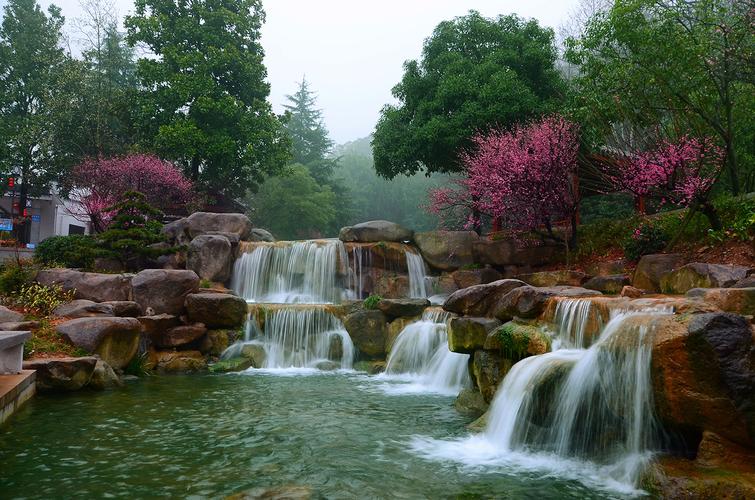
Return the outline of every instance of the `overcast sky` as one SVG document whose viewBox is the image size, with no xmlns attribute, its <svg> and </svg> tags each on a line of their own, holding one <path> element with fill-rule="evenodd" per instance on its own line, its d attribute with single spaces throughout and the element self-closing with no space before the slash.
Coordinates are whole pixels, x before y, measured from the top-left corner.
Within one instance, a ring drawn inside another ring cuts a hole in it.
<svg viewBox="0 0 755 500">
<path fill-rule="evenodd" d="M 390 90 L 401 78 L 403 61 L 419 57 L 424 40 L 440 21 L 462 15 L 471 9 L 476 9 L 486 16 L 514 13 L 524 17 L 538 19 L 540 23 L 557 29 L 564 21 L 578 0 L 313 0 L 263 0 L 267 16 L 262 39 L 271 86 L 271 102 L 279 113 L 287 94 L 292 94 L 304 74 L 316 92 L 333 140 L 340 143 L 364 137 L 372 132 L 382 106 L 392 100 Z M 70 21 L 82 15 L 78 0 L 55 0 L 55 4 L 61 7 L 69 28 Z M 133 0 L 115 0 L 117 12 L 121 17 L 133 11 Z M 39 0 L 42 5 L 49 6 L 50 0 Z M 7 0 L 0 0 L 1 7 Z"/>
</svg>

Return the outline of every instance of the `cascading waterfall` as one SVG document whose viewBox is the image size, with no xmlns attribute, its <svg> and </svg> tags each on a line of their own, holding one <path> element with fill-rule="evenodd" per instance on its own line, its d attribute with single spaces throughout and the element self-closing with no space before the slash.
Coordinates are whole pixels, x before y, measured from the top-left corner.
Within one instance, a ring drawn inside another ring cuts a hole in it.
<svg viewBox="0 0 755 500">
<path fill-rule="evenodd" d="M 341 300 L 344 288 L 339 279 L 339 264 L 347 261 L 346 251 L 342 242 L 338 240 L 314 240 L 294 242 L 264 243 L 255 244 L 251 252 L 244 253 L 236 261 L 230 287 L 249 303 L 279 303 L 302 304 L 336 303 Z"/>
<path fill-rule="evenodd" d="M 424 260 L 420 254 L 413 251 L 408 250 L 405 252 L 409 279 L 409 298 L 428 298 L 426 280 L 426 269 Z"/>
<path fill-rule="evenodd" d="M 386 373 L 388 377 L 397 376 L 433 392 L 456 394 L 462 389 L 469 386 L 471 382 L 468 371 L 469 355 L 450 352 L 448 348 L 447 322 L 450 314 L 438 309 L 429 309 L 424 312 L 421 320 L 407 325 L 395 340 L 387 361 Z"/>
<path fill-rule="evenodd" d="M 562 469 L 584 468 L 591 481 L 600 476 L 605 484 L 630 490 L 636 487 L 642 472 L 652 458 L 658 427 L 654 417 L 650 368 L 654 318 L 673 311 L 668 308 L 624 308 L 610 312 L 610 319 L 592 344 L 585 333 L 590 319 L 590 300 L 563 301 L 557 312 L 558 339 L 552 352 L 527 358 L 514 365 L 501 383 L 490 410 L 487 428 L 483 435 L 452 443 L 418 439 L 412 444 L 416 452 L 429 457 L 445 459 L 469 455 L 469 448 L 490 458 L 490 453 L 499 460 L 528 453 L 528 463 L 539 462 L 546 467 L 552 467 L 555 458 L 573 464 Z"/>
<path fill-rule="evenodd" d="M 350 290 L 354 298 L 358 300 L 365 297 L 365 283 L 368 277 L 365 273 L 365 269 L 367 269 L 371 266 L 372 254 L 370 250 L 365 251 L 365 248 L 361 246 L 354 246 L 351 251 L 350 267 L 349 272 L 350 278 L 349 280 Z"/>
</svg>

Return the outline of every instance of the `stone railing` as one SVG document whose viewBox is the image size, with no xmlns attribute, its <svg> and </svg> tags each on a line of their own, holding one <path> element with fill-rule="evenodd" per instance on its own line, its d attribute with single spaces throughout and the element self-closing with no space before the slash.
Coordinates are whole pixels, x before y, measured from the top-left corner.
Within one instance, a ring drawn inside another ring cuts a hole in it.
<svg viewBox="0 0 755 500">
<path fill-rule="evenodd" d="M 25 341 L 29 339 L 31 335 L 30 332 L 21 332 L 14 331 L 10 332 L 0 332 L 0 375 L 18 374 L 22 371 L 23 353 L 23 348 Z"/>
</svg>

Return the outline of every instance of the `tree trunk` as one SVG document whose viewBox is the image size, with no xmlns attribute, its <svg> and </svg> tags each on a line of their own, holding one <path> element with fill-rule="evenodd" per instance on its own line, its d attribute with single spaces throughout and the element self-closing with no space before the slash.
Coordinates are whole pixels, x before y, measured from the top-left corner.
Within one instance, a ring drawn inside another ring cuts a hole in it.
<svg viewBox="0 0 755 500">
<path fill-rule="evenodd" d="M 705 215 L 714 231 L 720 231 L 723 227 L 719 216 L 716 209 L 710 202 L 706 200 L 700 204 L 700 211 Z"/>
<path fill-rule="evenodd" d="M 740 193 L 740 185 L 737 166 L 736 152 L 731 135 L 727 135 L 726 140 L 726 168 L 729 175 L 732 192 L 737 197 Z"/>
<path fill-rule="evenodd" d="M 199 175 L 199 158 L 195 156 L 195 157 L 192 158 L 191 163 L 191 180 L 196 183 L 198 181 Z"/>
<path fill-rule="evenodd" d="M 24 171 L 24 173 L 20 179 L 21 183 L 20 187 L 19 206 L 17 220 L 18 221 L 16 233 L 18 242 L 24 245 L 29 243 L 29 226 L 27 218 L 24 215 L 28 198 L 28 182 Z"/>
</svg>

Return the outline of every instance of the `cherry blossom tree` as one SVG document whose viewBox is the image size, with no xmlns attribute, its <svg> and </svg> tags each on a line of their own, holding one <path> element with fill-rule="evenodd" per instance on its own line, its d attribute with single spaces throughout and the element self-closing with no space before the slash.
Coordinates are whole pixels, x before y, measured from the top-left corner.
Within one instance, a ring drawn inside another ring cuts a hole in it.
<svg viewBox="0 0 755 500">
<path fill-rule="evenodd" d="M 119 202 L 125 193 L 135 191 L 144 194 L 147 203 L 166 213 L 184 212 L 186 204 L 192 202 L 194 190 L 192 184 L 176 166 L 153 155 L 143 154 L 134 154 L 107 159 L 99 158 L 87 159 L 75 167 L 72 174 L 73 189 L 71 198 L 79 204 L 68 210 L 77 218 L 91 221 L 94 232 L 100 232 L 106 229 L 112 215 L 107 209 Z"/>
<path fill-rule="evenodd" d="M 505 227 L 516 232 L 533 232 L 554 240 L 560 240 L 572 247 L 576 242 L 576 231 L 578 208 L 580 198 L 577 180 L 577 156 L 579 144 L 579 126 L 555 115 L 508 130 L 495 129 L 486 134 L 478 134 L 473 139 L 474 148 L 460 156 L 466 171 L 466 178 L 458 181 L 457 189 L 444 189 L 431 192 L 431 211 L 441 214 L 457 211 L 461 207 L 492 217 Z M 565 221 L 570 229 L 569 238 L 559 238 L 554 231 L 555 225 Z M 473 214 L 468 218 L 467 227 L 474 226 L 480 222 Z"/>
</svg>

